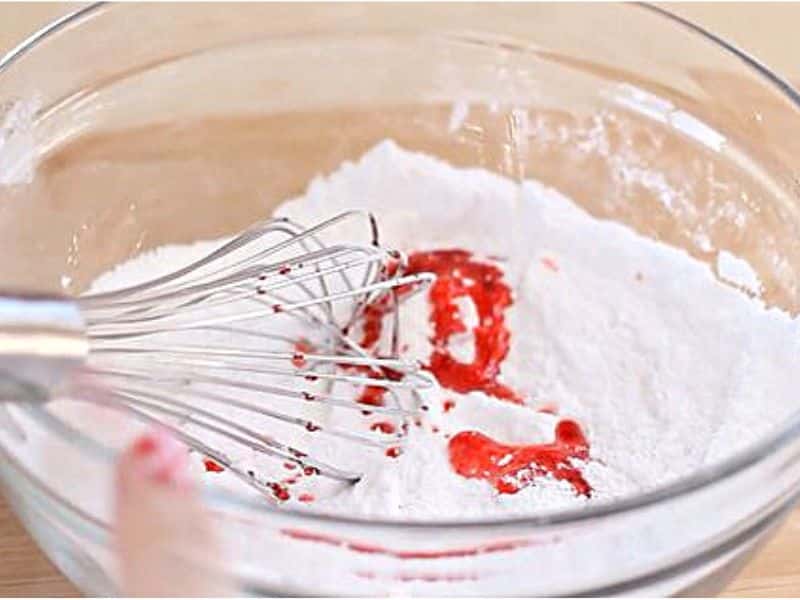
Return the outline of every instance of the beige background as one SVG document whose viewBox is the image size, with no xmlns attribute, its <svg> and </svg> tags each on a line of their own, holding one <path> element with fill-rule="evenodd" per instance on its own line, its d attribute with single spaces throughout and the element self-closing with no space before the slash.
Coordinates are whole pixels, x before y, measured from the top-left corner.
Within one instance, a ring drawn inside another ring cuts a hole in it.
<svg viewBox="0 0 800 600">
<path fill-rule="evenodd" d="M 797 34 L 797 25 L 800 21 L 800 3 L 783 4 L 773 3 L 702 3 L 671 5 L 662 5 L 706 27 L 754 55 L 790 80 L 800 83 L 800 38 Z M 10 513 L 4 501 L 0 497 L 0 596 L 75 595 L 75 590 L 41 554 Z M 776 537 L 730 586 L 727 593 L 732 596 L 800 596 L 800 510 L 796 512 Z M 11 48 L 50 19 L 76 8 L 63 3 L 0 3 L 0 54 Z"/>
</svg>

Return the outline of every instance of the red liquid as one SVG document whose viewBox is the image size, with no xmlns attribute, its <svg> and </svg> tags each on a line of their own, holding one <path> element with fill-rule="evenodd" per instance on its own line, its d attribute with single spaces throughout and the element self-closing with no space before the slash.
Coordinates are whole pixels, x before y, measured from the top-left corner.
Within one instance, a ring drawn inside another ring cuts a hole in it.
<svg viewBox="0 0 800 600">
<path fill-rule="evenodd" d="M 480 391 L 497 398 L 521 404 L 524 400 L 517 392 L 497 380 L 502 362 L 507 356 L 510 345 L 510 333 L 505 324 L 505 311 L 513 302 L 510 288 L 504 281 L 501 269 L 491 264 L 473 259 L 471 252 L 456 249 L 413 253 L 409 258 L 409 273 L 434 272 L 438 278 L 428 291 L 432 309 L 430 320 L 434 328 L 431 340 L 434 347 L 428 366 L 443 387 L 462 393 Z M 460 316 L 456 299 L 468 296 L 474 304 L 478 317 L 478 323 L 472 330 L 475 342 L 475 357 L 471 363 L 463 363 L 456 360 L 447 348 L 452 335 L 466 332 L 467 328 Z"/>
<path fill-rule="evenodd" d="M 205 470 L 208 472 L 214 472 L 216 473 L 225 471 L 223 467 L 214 461 L 209 459 L 205 459 L 204 461 Z"/>
<path fill-rule="evenodd" d="M 400 448 L 398 447 L 389 447 L 385 452 L 386 457 L 395 458 L 399 457 L 402 452 Z"/>
<path fill-rule="evenodd" d="M 313 345 L 307 340 L 301 338 L 294 345 L 295 352 L 292 359 L 292 363 L 297 369 L 304 367 L 306 363 L 305 355 L 314 351 Z"/>
<path fill-rule="evenodd" d="M 370 431 L 379 431 L 385 434 L 391 434 L 395 433 L 396 429 L 395 425 L 390 422 L 376 422 L 370 426 Z"/>
<path fill-rule="evenodd" d="M 592 490 L 580 471 L 568 463 L 569 459 L 587 459 L 589 454 L 588 443 L 579 425 L 572 420 L 562 420 L 557 424 L 555 441 L 549 444 L 527 445 L 507 445 L 499 443 L 480 433 L 473 431 L 465 431 L 454 436 L 448 443 L 450 463 L 455 472 L 467 478 L 487 479 L 500 493 L 512 494 L 534 483 L 535 479 L 548 474 L 560 480 L 568 481 L 579 495 L 590 496 Z"/>
<path fill-rule="evenodd" d="M 288 490 L 285 486 L 278 483 L 270 483 L 269 486 L 272 492 L 274 497 L 279 501 L 286 501 L 290 499 L 290 494 Z"/>
<path fill-rule="evenodd" d="M 375 386 L 366 386 L 359 396 L 357 400 L 360 403 L 373 406 L 382 406 L 384 403 L 384 397 L 387 390 L 386 388 Z"/>
<path fill-rule="evenodd" d="M 497 380 L 502 362 L 508 354 L 511 334 L 505 325 L 505 311 L 513 302 L 510 288 L 504 281 L 501 269 L 491 264 L 473 259 L 471 253 L 465 250 L 453 249 L 412 253 L 409 257 L 406 274 L 432 272 L 438 276 L 428 293 L 432 309 L 430 320 L 433 326 L 431 341 L 434 347 L 427 366 L 442 386 L 463 393 L 481 391 L 498 398 L 516 403 L 522 403 L 523 399 L 517 392 Z M 447 348 L 452 335 L 466 332 L 467 328 L 460 316 L 456 299 L 469 296 L 475 306 L 479 321 L 472 331 L 475 341 L 475 359 L 470 363 L 463 363 L 456 360 Z M 380 301 L 365 311 L 363 328 L 365 347 L 375 344 L 380 336 L 383 318 L 389 304 Z M 376 391 L 362 394 L 362 402 L 373 403 L 379 395 Z"/>
</svg>

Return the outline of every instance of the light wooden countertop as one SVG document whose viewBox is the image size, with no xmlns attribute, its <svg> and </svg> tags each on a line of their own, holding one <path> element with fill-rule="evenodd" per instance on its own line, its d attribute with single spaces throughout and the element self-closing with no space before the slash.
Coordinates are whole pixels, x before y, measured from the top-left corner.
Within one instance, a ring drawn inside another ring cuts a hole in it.
<svg viewBox="0 0 800 600">
<path fill-rule="evenodd" d="M 705 3 L 670 5 L 664 3 L 667 7 L 705 26 L 752 53 L 780 73 L 795 81 L 800 81 L 800 38 L 796 32 L 800 17 L 800 3 L 781 4 L 775 3 Z M 44 557 L 13 516 L 4 500 L 0 496 L 0 596 L 75 596 L 78 592 Z M 727 596 L 800 596 L 800 509 L 797 510 L 774 538 L 731 584 L 726 592 Z M 64 3 L 0 3 L 0 52 L 4 52 L 47 21 L 70 10 Z"/>
</svg>

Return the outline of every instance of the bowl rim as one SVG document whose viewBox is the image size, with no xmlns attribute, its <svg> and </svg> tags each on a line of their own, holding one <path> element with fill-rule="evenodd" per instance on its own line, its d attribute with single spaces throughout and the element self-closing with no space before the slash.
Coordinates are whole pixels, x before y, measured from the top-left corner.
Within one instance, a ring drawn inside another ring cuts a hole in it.
<svg viewBox="0 0 800 600">
<path fill-rule="evenodd" d="M 614 517 L 664 502 L 678 499 L 702 488 L 722 482 L 766 458 L 786 445 L 800 437 L 800 411 L 797 411 L 784 425 L 756 442 L 718 462 L 700 468 L 667 484 L 617 500 L 593 506 L 555 511 L 539 515 L 518 515 L 477 519 L 422 521 L 333 515 L 292 508 L 285 508 L 241 498 L 227 492 L 212 490 L 204 492 L 204 496 L 214 503 L 222 503 L 226 508 L 236 507 L 310 522 L 381 528 L 398 528 L 420 530 L 492 528 L 501 529 L 524 526 L 530 528 L 546 528 Z M 781 94 L 800 112 L 800 93 L 785 79 L 772 71 L 756 58 L 701 26 L 664 8 L 645 2 L 635 2 L 624 6 L 654 14 L 705 40 L 741 62 L 748 69 Z M 67 26 L 79 24 L 105 8 L 116 10 L 119 5 L 101 0 L 84 5 L 57 18 L 28 36 L 0 58 L 0 78 L 11 65 Z M 65 500 L 45 482 L 26 469 L 17 470 L 39 489 L 64 504 Z M 108 524 L 102 522 L 77 507 L 66 505 L 68 509 L 99 527 L 108 528 Z M 0 445 L 0 454 L 9 457 L 7 450 Z"/>
</svg>

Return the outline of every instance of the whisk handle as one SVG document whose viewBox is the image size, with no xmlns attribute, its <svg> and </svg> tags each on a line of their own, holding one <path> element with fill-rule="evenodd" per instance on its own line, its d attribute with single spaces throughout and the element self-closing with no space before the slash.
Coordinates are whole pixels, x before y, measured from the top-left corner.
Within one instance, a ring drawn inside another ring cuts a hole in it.
<svg viewBox="0 0 800 600">
<path fill-rule="evenodd" d="M 46 401 L 55 387 L 64 380 L 68 373 L 85 361 L 88 355 L 88 341 L 85 334 L 85 325 L 79 306 L 71 299 L 56 295 L 0 292 L 0 403 L 7 401 Z"/>
</svg>

